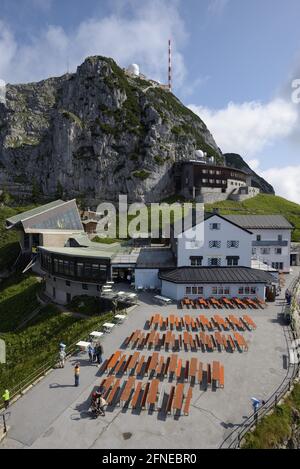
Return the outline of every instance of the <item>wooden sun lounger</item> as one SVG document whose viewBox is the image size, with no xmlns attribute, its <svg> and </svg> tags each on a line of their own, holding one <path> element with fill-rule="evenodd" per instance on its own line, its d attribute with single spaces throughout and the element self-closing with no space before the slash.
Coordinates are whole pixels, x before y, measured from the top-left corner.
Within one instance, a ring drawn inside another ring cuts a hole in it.
<svg viewBox="0 0 300 469">
<path fill-rule="evenodd" d="M 102 391 L 105 399 L 109 392 L 111 387 L 112 386 L 115 379 L 116 378 L 112 375 L 110 375 L 106 380 L 102 387 Z"/>
<path fill-rule="evenodd" d="M 113 353 L 109 358 L 105 360 L 101 367 L 99 371 L 100 371 L 100 374 L 103 374 L 106 370 L 107 372 L 107 368 L 109 363 L 113 356 Z"/>
<path fill-rule="evenodd" d="M 128 370 L 129 368 L 130 372 L 133 372 L 139 359 L 140 353 L 141 352 L 135 352 L 132 357 L 128 365 Z"/>
<path fill-rule="evenodd" d="M 169 375 L 174 374 L 176 370 L 177 364 L 177 354 L 172 354 L 169 367 Z"/>
<path fill-rule="evenodd" d="M 182 371 L 182 360 L 183 359 L 179 358 L 177 364 L 176 372 L 176 376 L 177 380 L 180 380 Z"/>
<path fill-rule="evenodd" d="M 220 332 L 215 332 L 214 335 L 217 346 L 218 347 L 219 347 L 221 351 L 223 348 L 223 337 Z"/>
<path fill-rule="evenodd" d="M 190 359 L 190 370 L 189 375 L 190 373 L 190 377 L 191 381 L 193 378 L 194 380 L 196 379 L 197 367 L 198 363 L 198 359 L 194 357 Z"/>
<path fill-rule="evenodd" d="M 189 373 L 190 365 L 189 360 L 187 360 L 185 365 L 184 374 L 184 378 L 186 382 L 189 380 Z"/>
<path fill-rule="evenodd" d="M 128 366 L 132 357 L 132 355 L 129 355 L 129 356 L 125 364 L 123 369 L 123 373 L 126 374 L 127 372 Z"/>
<path fill-rule="evenodd" d="M 140 376 L 142 372 L 143 367 L 145 362 L 145 355 L 142 355 L 137 366 L 136 371 L 136 376 Z"/>
<path fill-rule="evenodd" d="M 147 399 L 148 408 L 149 407 L 152 405 L 155 407 L 155 405 L 157 398 L 158 389 L 159 385 L 159 380 L 157 379 L 153 379 L 151 382 Z"/>
<path fill-rule="evenodd" d="M 216 383 L 216 387 L 218 382 L 219 384 L 220 379 L 220 363 L 217 361 L 213 361 L 212 368 L 212 380 Z"/>
<path fill-rule="evenodd" d="M 170 414 L 171 413 L 172 405 L 175 393 L 175 386 L 172 386 L 170 391 L 169 398 L 167 404 L 167 409 L 166 407 L 167 414 Z"/>
<path fill-rule="evenodd" d="M 125 354 L 120 358 L 119 362 L 114 371 L 116 376 L 118 374 L 119 374 L 121 369 L 124 365 L 126 362 L 126 354 Z"/>
<path fill-rule="evenodd" d="M 191 387 L 190 386 L 185 400 L 185 402 L 183 412 L 185 416 L 189 415 L 189 411 L 190 405 L 192 398 L 193 392 Z"/>
<path fill-rule="evenodd" d="M 149 390 L 150 386 L 150 382 L 147 382 L 145 386 L 145 389 L 144 389 L 142 398 L 141 407 L 143 409 L 146 407 L 147 397 Z"/>
<path fill-rule="evenodd" d="M 120 379 L 117 379 L 107 399 L 106 398 L 108 405 L 112 405 L 115 398 L 120 387 Z"/>
<path fill-rule="evenodd" d="M 207 364 L 207 385 L 211 385 L 212 381 L 211 380 L 211 365 L 209 364 Z"/>
<path fill-rule="evenodd" d="M 246 323 L 251 328 L 255 330 L 257 327 L 255 323 L 252 319 L 252 318 L 247 315 L 245 315 L 244 314 L 243 319 Z"/>
<path fill-rule="evenodd" d="M 126 338 L 124 342 L 124 346 L 127 347 L 130 343 L 134 335 L 134 332 L 132 332 L 132 334 Z"/>
<path fill-rule="evenodd" d="M 167 376 L 168 372 L 171 359 L 172 358 L 168 357 L 164 366 L 163 372 L 164 376 Z"/>
<path fill-rule="evenodd" d="M 123 390 L 120 397 L 120 402 L 123 407 L 128 401 L 129 401 L 132 390 L 133 389 L 135 388 L 135 377 L 131 376 L 133 377 L 129 377 Z"/>
<path fill-rule="evenodd" d="M 110 371 L 115 367 L 121 355 L 121 351 L 116 351 L 113 355 L 109 362 L 107 366 L 107 369 Z"/>
<path fill-rule="evenodd" d="M 203 366 L 202 362 L 199 362 L 198 370 L 198 374 L 197 379 L 198 377 L 198 383 L 201 385 L 203 378 Z"/>
<path fill-rule="evenodd" d="M 157 365 L 156 375 L 159 376 L 161 375 L 164 367 L 164 358 L 165 357 L 161 356 L 159 362 L 158 367 Z"/>
<path fill-rule="evenodd" d="M 131 403 L 132 408 L 134 409 L 138 406 L 137 405 L 140 395 L 142 388 L 142 382 L 138 382 L 137 386 L 134 393 Z"/>
<path fill-rule="evenodd" d="M 149 375 L 153 372 L 155 372 L 158 362 L 159 354 L 158 352 L 154 352 L 151 359 L 148 371 Z"/>
<path fill-rule="evenodd" d="M 172 406 L 174 414 L 175 413 L 178 411 L 180 412 L 182 408 L 183 399 L 184 385 L 183 383 L 179 383 L 176 387 L 173 403 Z"/>
<path fill-rule="evenodd" d="M 220 380 L 219 384 L 220 388 L 224 388 L 224 366 L 222 365 L 220 365 Z"/>
</svg>

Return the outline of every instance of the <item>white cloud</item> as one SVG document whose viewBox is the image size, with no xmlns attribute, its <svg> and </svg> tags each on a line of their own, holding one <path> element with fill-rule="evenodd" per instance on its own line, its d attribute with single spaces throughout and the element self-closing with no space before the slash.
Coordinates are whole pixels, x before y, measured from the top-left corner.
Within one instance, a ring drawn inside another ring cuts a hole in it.
<svg viewBox="0 0 300 469">
<path fill-rule="evenodd" d="M 295 166 L 279 167 L 274 167 L 260 172 L 260 175 L 273 185 L 276 193 L 281 196 L 298 203 L 300 203 L 300 164 Z"/>
<path fill-rule="evenodd" d="M 218 110 L 213 110 L 205 107 L 190 105 L 189 107 L 203 119 L 223 152 L 233 152 L 238 153 L 247 158 L 254 157 L 266 147 L 275 143 L 277 139 L 283 138 L 287 137 L 293 133 L 296 127 L 298 118 L 298 114 L 297 110 L 293 104 L 281 98 L 277 98 L 266 104 L 258 102 L 246 102 L 242 104 L 229 103 L 226 108 Z"/>
<path fill-rule="evenodd" d="M 68 62 L 71 71 L 75 71 L 76 67 L 89 55 L 103 55 L 112 57 L 122 66 L 126 66 L 131 62 L 139 63 L 142 72 L 152 78 L 167 82 L 167 41 L 171 36 L 173 44 L 173 58 L 174 80 L 177 86 L 182 85 L 186 72 L 183 56 L 177 48 L 184 44 L 187 36 L 183 22 L 178 12 L 178 5 L 176 0 L 167 3 L 161 0 L 147 1 L 138 3 L 128 0 L 124 3 L 128 6 L 127 10 L 122 9 L 117 13 L 98 19 L 89 19 L 83 21 L 69 34 L 60 25 L 50 25 L 40 36 L 32 38 L 31 42 L 27 44 L 17 43 L 15 38 L 8 25 L 2 23 L 0 31 L 0 77 L 7 82 L 19 82 L 34 81 L 51 76 L 66 73 Z"/>
</svg>

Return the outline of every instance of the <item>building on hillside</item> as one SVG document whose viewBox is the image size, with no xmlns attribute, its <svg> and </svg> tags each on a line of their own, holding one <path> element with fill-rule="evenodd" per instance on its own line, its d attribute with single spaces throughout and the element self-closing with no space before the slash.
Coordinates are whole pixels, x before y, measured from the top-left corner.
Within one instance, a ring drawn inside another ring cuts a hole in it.
<svg viewBox="0 0 300 469">
<path fill-rule="evenodd" d="M 290 273 L 291 259 L 291 234 L 294 227 L 281 215 L 226 215 L 225 218 L 243 228 L 252 232 L 252 258 L 260 261 L 278 271 L 286 273 Z"/>
<path fill-rule="evenodd" d="M 292 242 L 291 245 L 291 261 L 290 259 L 291 266 L 299 266 L 300 264 L 300 243 L 298 242 Z"/>
<path fill-rule="evenodd" d="M 160 290 L 164 295 L 176 300 L 184 296 L 194 297 L 226 296 L 231 297 L 258 296 L 264 298 L 267 290 L 274 289 L 274 272 L 266 272 L 265 263 L 263 269 L 251 268 L 251 258 L 253 239 L 252 231 L 236 222 L 216 213 L 204 216 L 203 220 L 195 226 L 195 231 L 199 230 L 200 237 L 195 241 L 186 238 L 194 225 L 188 226 L 176 237 L 172 233 L 170 244 L 164 245 L 138 246 L 132 241 L 120 243 L 104 244 L 91 241 L 83 229 L 75 201 L 66 202 L 57 201 L 6 220 L 7 228 L 20 230 L 24 253 L 38 250 L 34 263 L 30 264 L 32 269 L 44 277 L 46 286 L 46 294 L 55 302 L 62 304 L 69 303 L 74 296 L 86 295 L 102 297 L 102 287 L 107 281 L 124 282 L 135 285 L 137 289 Z M 286 226 L 284 231 L 290 234 L 290 230 Z"/>
<path fill-rule="evenodd" d="M 270 273 L 263 271 L 246 267 L 180 267 L 168 272 L 162 272 L 158 275 L 161 281 L 161 293 L 165 296 L 179 301 L 185 297 L 193 299 L 200 297 L 208 298 L 213 297 L 219 298 L 226 297 L 236 297 L 240 298 L 247 297 L 253 297 L 266 298 L 268 288 L 273 288 L 274 278 Z"/>
<path fill-rule="evenodd" d="M 19 240 L 21 248 L 22 254 L 29 254 L 35 251 L 38 246 L 52 246 L 63 247 L 72 234 L 78 234 L 83 232 L 83 227 L 75 199 L 66 202 L 58 200 L 19 214 L 9 218 L 6 221 L 6 227 L 8 230 L 13 229 L 17 230 L 20 236 Z"/>
<path fill-rule="evenodd" d="M 176 192 L 184 196 L 187 200 L 194 199 L 200 202 L 207 203 L 229 199 L 242 200 L 256 196 L 260 191 L 257 187 L 252 187 L 251 176 L 243 171 L 236 169 L 212 163 L 209 159 L 204 161 L 192 160 L 178 162 L 175 166 L 175 182 Z"/>
</svg>

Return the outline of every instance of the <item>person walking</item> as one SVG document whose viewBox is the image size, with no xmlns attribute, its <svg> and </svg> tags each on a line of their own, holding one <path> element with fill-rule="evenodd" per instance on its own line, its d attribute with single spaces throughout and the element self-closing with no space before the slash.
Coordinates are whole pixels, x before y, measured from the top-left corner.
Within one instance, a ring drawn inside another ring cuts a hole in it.
<svg viewBox="0 0 300 469">
<path fill-rule="evenodd" d="M 102 361 L 103 349 L 103 347 L 101 343 L 99 343 L 96 348 L 96 352 L 97 360 L 98 365 L 100 365 Z"/>
<path fill-rule="evenodd" d="M 59 353 L 59 364 L 60 368 L 64 368 L 65 363 L 66 353 L 64 350 L 61 350 Z"/>
<path fill-rule="evenodd" d="M 9 390 L 6 389 L 2 397 L 4 401 L 4 404 L 5 410 L 9 407 L 10 401 L 10 395 Z"/>
<path fill-rule="evenodd" d="M 80 369 L 80 367 L 78 363 L 76 363 L 74 370 L 75 385 L 76 387 L 79 386 Z"/>
</svg>

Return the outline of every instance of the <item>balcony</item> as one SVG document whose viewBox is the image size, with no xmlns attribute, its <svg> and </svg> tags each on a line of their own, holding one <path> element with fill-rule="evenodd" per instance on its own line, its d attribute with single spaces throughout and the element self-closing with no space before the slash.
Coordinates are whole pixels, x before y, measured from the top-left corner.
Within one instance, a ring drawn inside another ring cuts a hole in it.
<svg viewBox="0 0 300 469">
<path fill-rule="evenodd" d="M 288 241 L 284 240 L 280 241 L 278 240 L 274 240 L 266 241 L 267 240 L 260 241 L 256 241 L 256 240 L 252 242 L 252 246 L 255 247 L 269 247 L 273 246 L 278 247 L 287 247 L 288 245 Z"/>
</svg>

